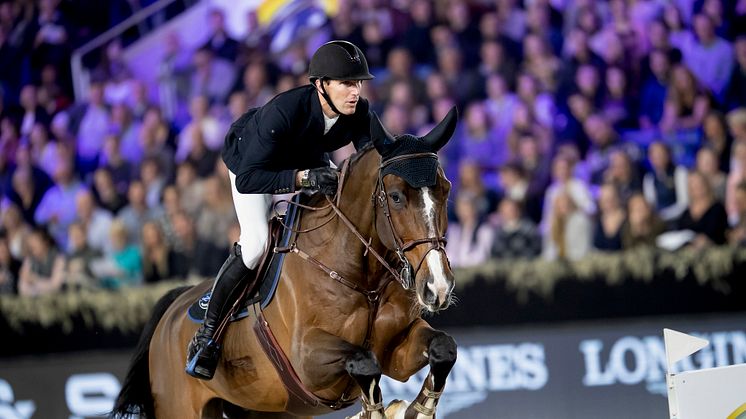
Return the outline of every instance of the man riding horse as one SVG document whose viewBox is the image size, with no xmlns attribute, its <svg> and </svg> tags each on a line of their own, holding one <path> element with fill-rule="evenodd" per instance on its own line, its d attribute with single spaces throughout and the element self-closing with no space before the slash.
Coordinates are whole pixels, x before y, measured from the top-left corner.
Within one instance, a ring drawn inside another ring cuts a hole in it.
<svg viewBox="0 0 746 419">
<path fill-rule="evenodd" d="M 366 59 L 360 49 L 352 43 L 338 40 L 323 44 L 312 57 L 309 68 L 310 85 L 296 88 L 280 94 L 262 107 L 251 109 L 233 123 L 226 136 L 222 157 L 228 168 L 234 204 L 241 230 L 239 240 L 218 272 L 204 320 L 188 347 L 186 372 L 196 378 L 210 380 L 214 374 L 221 355 L 221 344 L 214 334 L 233 304 L 247 286 L 251 294 L 257 286 L 256 269 L 268 243 L 268 223 L 271 195 L 290 193 L 300 189 L 332 195 L 336 192 L 338 181 L 337 171 L 329 166 L 328 154 L 352 142 L 358 151 L 370 138 L 370 117 L 368 100 L 360 97 L 362 82 L 373 78 L 369 71 Z"/>
</svg>

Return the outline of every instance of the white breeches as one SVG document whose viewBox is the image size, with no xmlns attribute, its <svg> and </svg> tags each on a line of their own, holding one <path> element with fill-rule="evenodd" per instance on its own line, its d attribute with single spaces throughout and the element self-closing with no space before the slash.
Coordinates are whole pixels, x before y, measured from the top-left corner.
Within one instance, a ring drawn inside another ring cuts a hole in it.
<svg viewBox="0 0 746 419">
<path fill-rule="evenodd" d="M 242 257 L 244 264 L 250 269 L 254 269 L 258 264 L 268 244 L 268 224 L 272 195 L 268 194 L 242 194 L 237 191 L 236 184 L 236 176 L 233 172 L 229 171 L 233 201 L 238 220 L 240 227 L 240 234 L 239 243 L 241 247 Z"/>
</svg>

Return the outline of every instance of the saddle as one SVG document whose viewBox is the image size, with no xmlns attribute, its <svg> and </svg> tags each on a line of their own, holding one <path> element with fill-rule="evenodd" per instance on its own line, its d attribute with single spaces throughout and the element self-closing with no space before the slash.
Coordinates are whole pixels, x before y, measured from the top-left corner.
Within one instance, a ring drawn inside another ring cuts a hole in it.
<svg viewBox="0 0 746 419">
<path fill-rule="evenodd" d="M 287 253 L 274 253 L 275 248 L 288 246 L 294 235 L 293 230 L 297 231 L 301 216 L 301 209 L 296 205 L 288 205 L 287 214 L 273 216 L 269 223 L 269 232 L 270 236 L 268 245 L 258 267 L 257 274 L 260 279 L 259 292 L 255 295 L 249 296 L 245 291 L 241 300 L 232 311 L 230 322 L 238 321 L 249 316 L 249 307 L 259 303 L 263 310 L 272 300 L 278 284 L 283 263 Z M 205 314 L 211 295 L 211 291 L 207 291 L 187 309 L 187 316 L 191 321 L 200 324 L 204 321 Z M 303 194 L 299 194 L 293 197 L 292 202 L 299 203 Z M 247 285 L 251 281 L 245 281 Z"/>
</svg>

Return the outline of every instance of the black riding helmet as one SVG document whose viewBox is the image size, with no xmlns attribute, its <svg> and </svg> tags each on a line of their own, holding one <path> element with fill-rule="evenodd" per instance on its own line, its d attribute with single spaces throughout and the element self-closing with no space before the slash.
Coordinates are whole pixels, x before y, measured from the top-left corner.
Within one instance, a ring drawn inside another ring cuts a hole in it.
<svg viewBox="0 0 746 419">
<path fill-rule="evenodd" d="M 316 51 L 311 59 L 309 67 L 309 77 L 312 82 L 316 79 L 351 80 L 369 80 L 375 78 L 370 73 L 366 59 L 361 50 L 356 46 L 348 41 L 334 40 L 323 45 Z"/>
<path fill-rule="evenodd" d="M 323 82 L 325 80 L 369 80 L 375 78 L 369 71 L 366 58 L 360 49 L 349 41 L 335 40 L 322 45 L 314 54 L 309 65 L 309 78 L 312 84 L 318 79 L 322 80 L 321 87 L 322 95 L 330 106 L 333 112 L 341 114 L 334 104 L 326 91 Z"/>
</svg>

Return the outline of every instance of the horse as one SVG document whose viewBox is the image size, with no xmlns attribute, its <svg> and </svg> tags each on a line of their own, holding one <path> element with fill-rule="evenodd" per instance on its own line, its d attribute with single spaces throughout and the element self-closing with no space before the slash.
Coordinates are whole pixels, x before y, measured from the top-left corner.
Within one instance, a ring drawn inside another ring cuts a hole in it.
<svg viewBox="0 0 746 419">
<path fill-rule="evenodd" d="M 446 309 L 453 301 L 454 277 L 444 248 L 447 225 L 447 202 L 451 186 L 435 154 L 452 137 L 458 116 L 455 107 L 429 133 L 421 137 L 389 134 L 374 113 L 371 119 L 371 144 L 350 157 L 344 164 L 336 201 L 323 196 L 312 195 L 302 216 L 297 236 L 287 253 L 273 300 L 263 310 L 253 307 L 255 315 L 233 323 L 225 329 L 222 356 L 215 377 L 209 381 L 197 380 L 185 374 L 186 347 L 198 326 L 184 315 L 190 305 L 211 289 L 212 281 L 172 290 L 158 302 L 142 334 L 111 416 L 118 419 L 134 414 L 142 418 L 174 419 L 195 418 L 267 418 L 308 417 L 328 413 L 361 401 L 360 418 L 434 418 L 437 404 L 458 353 L 453 337 L 430 326 L 422 315 Z M 379 384 L 382 374 L 403 382 L 429 364 L 430 370 L 414 401 L 394 401 L 385 409 Z M 275 349 L 265 350 L 266 339 L 275 340 Z M 277 359 L 286 359 L 286 364 L 277 366 Z"/>
</svg>

